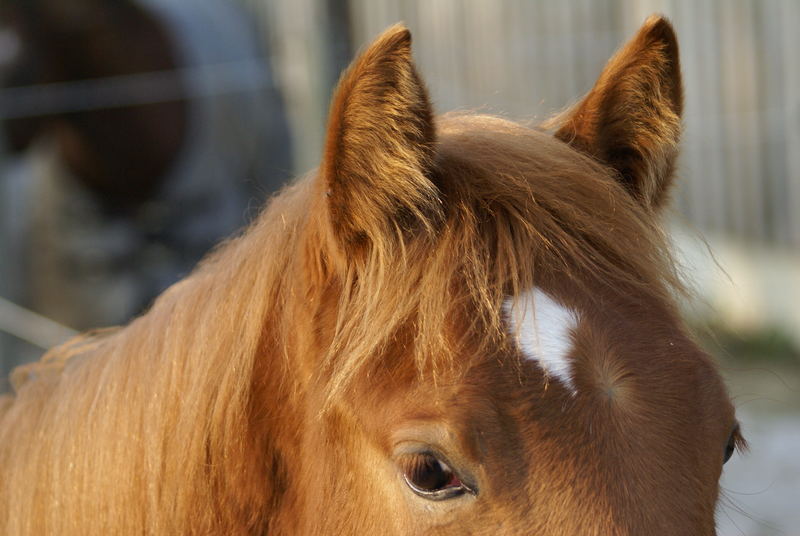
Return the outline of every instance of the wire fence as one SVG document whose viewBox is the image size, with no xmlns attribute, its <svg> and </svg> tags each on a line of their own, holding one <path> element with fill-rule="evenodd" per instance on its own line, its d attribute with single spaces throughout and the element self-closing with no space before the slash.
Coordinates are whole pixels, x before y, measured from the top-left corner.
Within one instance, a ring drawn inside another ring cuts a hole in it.
<svg viewBox="0 0 800 536">
<path fill-rule="evenodd" d="M 230 93 L 244 93 L 273 89 L 273 82 L 262 59 L 253 59 L 178 69 L 102 78 L 27 86 L 5 88 L 0 91 L 0 120 L 4 120 L 125 107 L 201 98 Z"/>
<path fill-rule="evenodd" d="M 42 350 L 46 350 L 62 343 L 75 336 L 77 332 L 54 321 L 0 297 L 0 331 L 8 333 Z"/>
</svg>

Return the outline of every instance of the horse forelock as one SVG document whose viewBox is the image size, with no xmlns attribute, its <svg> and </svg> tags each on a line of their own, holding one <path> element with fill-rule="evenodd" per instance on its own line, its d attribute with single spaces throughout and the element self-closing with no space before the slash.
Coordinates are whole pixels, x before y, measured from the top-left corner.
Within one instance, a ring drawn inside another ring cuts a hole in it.
<svg viewBox="0 0 800 536">
<path fill-rule="evenodd" d="M 338 302 L 334 343 L 326 349 L 331 372 L 330 390 L 333 395 L 343 392 L 354 378 L 365 375 L 402 328 L 411 332 L 404 337 L 414 358 L 406 361 L 420 373 L 435 375 L 459 367 L 461 340 L 442 336 L 455 330 L 480 334 L 480 344 L 487 348 L 507 343 L 508 312 L 516 310 L 519 296 L 552 278 L 571 281 L 574 286 L 589 290 L 600 287 L 633 289 L 670 303 L 674 294 L 684 292 L 666 240 L 654 215 L 629 198 L 606 168 L 538 130 L 492 116 L 455 114 L 440 117 L 437 122 L 438 140 L 434 174 L 444 212 L 443 221 L 430 221 L 434 235 L 397 233 L 396 240 L 376 244 L 364 263 L 354 263 L 342 282 L 344 299 Z M 460 307 L 471 310 L 466 316 L 474 329 L 453 325 L 454 311 Z"/>
</svg>

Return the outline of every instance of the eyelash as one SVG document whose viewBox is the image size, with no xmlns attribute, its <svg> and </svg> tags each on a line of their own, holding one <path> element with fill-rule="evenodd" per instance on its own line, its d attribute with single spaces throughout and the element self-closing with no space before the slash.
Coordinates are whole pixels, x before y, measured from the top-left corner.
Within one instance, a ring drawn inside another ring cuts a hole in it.
<svg viewBox="0 0 800 536">
<path fill-rule="evenodd" d="M 406 483 L 412 491 L 421 497 L 430 500 L 442 500 L 454 498 L 467 493 L 476 494 L 474 487 L 466 485 L 458 474 L 442 456 L 426 451 L 405 455 L 398 461 Z"/>
</svg>

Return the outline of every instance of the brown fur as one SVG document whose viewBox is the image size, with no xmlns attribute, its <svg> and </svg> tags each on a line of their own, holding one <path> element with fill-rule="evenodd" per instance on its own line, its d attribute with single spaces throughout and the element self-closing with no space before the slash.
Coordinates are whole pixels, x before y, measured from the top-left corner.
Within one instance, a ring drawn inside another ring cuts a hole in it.
<svg viewBox="0 0 800 536">
<path fill-rule="evenodd" d="M 0 519 L 7 534 L 523 534 L 562 535 L 714 534 L 714 509 L 724 447 L 733 423 L 733 410 L 713 364 L 686 335 L 673 301 L 680 284 L 650 203 L 627 191 L 619 173 L 548 134 L 489 116 L 451 115 L 432 121 L 426 93 L 411 63 L 409 32 L 397 27 L 385 32 L 346 73 L 334 98 L 322 167 L 279 195 L 251 228 L 219 249 L 194 274 L 165 293 L 148 313 L 120 331 L 90 336 L 54 351 L 15 376 L 17 393 L 0 420 Z M 534 364 L 520 358 L 502 304 L 535 284 L 582 314 L 573 352 L 577 395 L 546 379 Z M 409 492 L 396 463 L 397 448 L 408 443 L 430 445 L 478 482 L 478 494 L 440 502 L 427 501 Z M 661 191 L 669 177 L 640 175 L 641 192 Z M 628 47 L 621 54 L 642 55 L 641 47 Z M 648 60 L 627 62 L 650 70 Z"/>
</svg>

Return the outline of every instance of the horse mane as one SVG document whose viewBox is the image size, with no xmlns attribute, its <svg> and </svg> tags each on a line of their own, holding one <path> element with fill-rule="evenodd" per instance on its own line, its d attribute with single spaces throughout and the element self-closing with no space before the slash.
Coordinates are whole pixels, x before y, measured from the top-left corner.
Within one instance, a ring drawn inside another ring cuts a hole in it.
<svg viewBox="0 0 800 536">
<path fill-rule="evenodd" d="M 198 533 L 209 533 L 221 526 L 235 529 L 255 523 L 243 505 L 251 506 L 263 483 L 246 485 L 259 476 L 248 434 L 254 361 L 277 313 L 272 307 L 281 302 L 282 279 L 289 277 L 296 227 L 303 214 L 299 203 L 302 183 L 284 192 L 248 231 L 219 247 L 187 278 L 171 287 L 155 301 L 150 310 L 123 329 L 87 335 L 49 352 L 41 361 L 18 370 L 12 379 L 18 397 L 7 404 L 0 429 L 0 445 L 29 444 L 27 452 L 0 448 L 0 518 L 15 523 L 44 523 L 43 527 L 63 527 L 63 521 L 48 520 L 54 498 L 77 519 L 101 520 L 97 512 L 105 512 L 105 522 L 94 528 L 96 533 L 135 533 L 146 527 L 148 533 L 177 533 L 194 526 Z M 9 487 L 6 482 L 51 482 L 48 489 Z M 236 480 L 237 495 L 227 497 L 219 491 L 227 488 L 232 478 Z M 27 533 L 19 526 L 7 526 L 5 533 Z M 13 516 L 6 510 L 10 504 L 19 505 Z M 92 496 L 97 502 L 88 505 L 82 498 Z"/>
<path fill-rule="evenodd" d="M 281 462 L 269 453 L 268 424 L 283 420 L 298 395 L 300 374 L 323 378 L 329 406 L 345 395 L 354 381 L 368 373 L 402 330 L 418 374 L 444 374 L 459 357 L 457 341 L 446 336 L 453 307 L 468 306 L 476 310 L 472 335 L 480 334 L 484 345 L 503 344 L 503 301 L 555 272 L 579 285 L 613 285 L 666 295 L 682 289 L 665 239 L 652 214 L 629 196 L 605 167 L 541 131 L 487 115 L 454 114 L 438 118 L 435 164 L 440 209 L 411 234 L 398 223 L 395 239 L 372 243 L 345 267 L 320 207 L 324 195 L 313 172 L 278 194 L 249 229 L 216 249 L 192 274 L 159 297 L 148 312 L 120 330 L 90 334 L 49 352 L 40 362 L 19 370 L 14 378 L 17 397 L 0 406 L 0 445 L 27 445 L 25 452 L 12 448 L 0 449 L 0 519 L 7 520 L 6 533 L 23 533 L 30 525 L 44 531 L 72 526 L 64 514 L 95 523 L 94 532 L 208 533 L 245 533 L 266 523 L 265 515 L 279 498 Z M 296 362 L 298 356 L 319 355 L 316 369 Z M 17 485 L 21 482 L 48 482 L 47 487 Z"/>
</svg>

